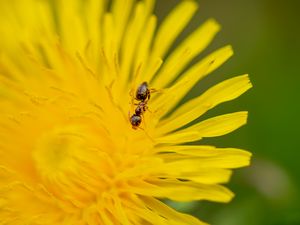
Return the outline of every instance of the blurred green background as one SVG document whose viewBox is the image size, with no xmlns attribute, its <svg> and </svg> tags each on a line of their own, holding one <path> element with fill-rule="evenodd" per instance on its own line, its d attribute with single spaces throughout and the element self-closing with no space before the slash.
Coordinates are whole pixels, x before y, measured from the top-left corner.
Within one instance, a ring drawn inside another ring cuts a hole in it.
<svg viewBox="0 0 300 225">
<path fill-rule="evenodd" d="M 191 93 L 189 97 L 193 96 L 222 80 L 240 74 L 249 73 L 254 88 L 235 101 L 222 104 L 210 112 L 207 116 L 216 115 L 241 110 L 249 110 L 248 124 L 237 131 L 223 137 L 206 140 L 200 143 L 216 145 L 220 147 L 238 147 L 250 150 L 254 154 L 251 167 L 236 170 L 229 186 L 237 195 L 230 204 L 204 202 L 188 204 L 179 204 L 171 203 L 175 207 L 184 212 L 193 213 L 203 220 L 215 225 L 300 225 L 300 151 L 299 136 L 300 118 L 300 69 L 300 1 L 292 0 L 281 1 L 277 0 L 199 0 L 199 11 L 185 32 L 186 35 L 208 18 L 213 17 L 222 25 L 222 29 L 213 43 L 200 57 L 226 44 L 232 44 L 236 54 L 224 65 L 208 77 L 200 82 Z M 156 10 L 160 20 L 180 1 L 176 0 L 158 0 Z"/>
</svg>

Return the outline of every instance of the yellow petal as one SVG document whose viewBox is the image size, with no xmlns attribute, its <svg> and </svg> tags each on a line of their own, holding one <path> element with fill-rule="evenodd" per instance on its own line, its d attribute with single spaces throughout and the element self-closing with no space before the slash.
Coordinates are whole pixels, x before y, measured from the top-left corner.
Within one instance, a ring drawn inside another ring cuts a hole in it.
<svg viewBox="0 0 300 225">
<path fill-rule="evenodd" d="M 187 171 L 181 171 L 181 169 L 173 169 L 173 170 L 168 168 L 166 173 L 161 173 L 161 177 L 169 176 L 167 177 L 169 178 L 187 180 L 197 183 L 208 184 L 227 183 L 231 177 L 232 171 L 227 169 L 217 168 L 211 168 L 207 167 L 209 168 L 198 168 L 198 170 L 186 172 Z M 198 162 L 200 163 L 200 159 Z"/>
<path fill-rule="evenodd" d="M 100 22 L 99 18 L 102 18 L 107 2 L 107 1 L 106 1 L 91 0 L 87 2 L 86 12 L 87 28 L 87 32 L 88 32 L 91 43 L 90 42 L 91 46 L 89 49 L 90 52 L 86 55 L 90 56 L 88 61 L 93 63 L 94 64 L 98 63 L 100 51 L 100 46 L 102 41 L 101 38 L 101 34 L 102 30 L 100 29 L 99 28 L 101 23 Z"/>
<path fill-rule="evenodd" d="M 224 135 L 233 131 L 237 129 L 243 125 L 247 123 L 247 112 L 235 112 L 237 113 L 226 114 L 208 119 L 189 127 L 173 133 L 166 135 L 160 137 L 156 139 L 158 142 L 165 143 L 181 143 L 190 142 L 202 139 L 204 137 L 214 137 Z M 177 139 L 180 137 L 182 139 Z"/>
<path fill-rule="evenodd" d="M 57 4 L 57 13 L 59 14 L 58 18 L 60 38 L 67 50 L 74 54 L 77 51 L 82 51 L 85 47 L 88 41 L 84 24 L 80 14 L 76 13 L 81 7 L 79 1 L 73 1 L 68 0 L 64 1 L 56 1 L 55 4 Z M 72 28 L 72 32 L 70 32 L 70 27 Z"/>
<path fill-rule="evenodd" d="M 8 222 L 11 218 L 14 223 L 7 223 L 10 224 L 33 224 L 38 221 L 46 225 L 57 224 L 58 221 L 61 215 L 62 217 L 62 212 L 59 210 L 58 205 L 54 200 L 50 195 L 40 188 L 34 189 L 30 188 L 24 184 L 19 182 L 15 182 L 5 189 L 1 189 L 1 196 L 5 196 L 3 204 L 1 208 L 0 213 L 1 219 L 3 218 L 8 220 Z M 28 214 L 39 215 L 35 217 L 28 217 Z M 45 211 L 50 214 L 46 216 L 42 216 Z"/>
<path fill-rule="evenodd" d="M 166 179 L 161 179 L 159 180 L 151 181 L 151 183 L 144 183 L 142 184 L 145 188 L 142 194 L 142 189 L 136 187 L 132 187 L 133 191 L 139 194 L 147 196 L 152 196 L 160 198 L 167 198 L 171 200 L 178 201 L 182 201 L 207 200 L 221 202 L 227 202 L 231 200 L 234 194 L 226 188 L 220 185 L 211 184 L 201 184 L 195 183 L 188 181 L 170 180 Z"/>
<path fill-rule="evenodd" d="M 177 170 L 183 173 L 195 172 L 204 168 L 236 168 L 249 165 L 250 161 L 251 153 L 243 150 L 231 148 L 223 148 L 217 149 L 203 150 L 194 148 L 188 149 L 182 149 L 182 151 L 178 151 L 181 155 L 174 154 L 173 160 L 166 163 L 165 162 L 164 169 L 167 173 L 169 170 L 172 174 L 172 171 Z M 176 146 L 174 146 L 174 152 L 176 152 Z M 166 158 L 170 158 L 173 156 L 166 156 Z"/>
<path fill-rule="evenodd" d="M 188 23 L 198 7 L 196 3 L 194 1 L 190 0 L 185 0 L 187 1 L 183 1 L 178 5 L 176 7 L 167 17 L 163 22 L 159 29 L 157 33 L 156 38 L 154 45 L 154 49 L 153 49 L 156 54 L 154 54 L 163 57 L 168 50 L 170 46 L 173 42 L 177 36 L 185 27 L 187 23 Z"/>
<path fill-rule="evenodd" d="M 153 211 L 159 215 L 164 215 L 170 223 L 170 224 L 179 225 L 207 225 L 207 224 L 187 214 L 184 214 L 176 211 L 164 204 L 158 200 L 150 197 L 142 197 L 143 200 L 148 207 Z"/>
<path fill-rule="evenodd" d="M 164 143 L 182 143 L 189 142 L 191 140 L 197 140 L 202 138 L 200 137 L 199 139 L 199 132 L 195 130 L 196 131 L 183 132 L 179 133 L 179 132 L 169 135 L 163 136 L 159 138 L 156 139 L 157 142 Z"/>
<path fill-rule="evenodd" d="M 162 121 L 160 127 L 158 128 L 158 132 L 163 133 L 167 133 L 173 130 L 177 129 L 194 120 L 199 117 L 212 108 L 221 103 L 232 100 L 238 97 L 252 87 L 248 75 L 244 75 L 235 77 L 222 82 L 218 84 L 211 88 L 203 94 L 195 98 L 181 106 L 170 116 L 166 120 Z"/>
<path fill-rule="evenodd" d="M 118 218 L 118 220 L 119 220 L 121 224 L 127 225 L 131 225 L 131 223 L 129 221 L 128 217 L 125 212 L 125 210 L 119 198 L 118 197 L 114 197 L 113 199 L 115 208 L 114 213 L 116 214 L 116 218 Z"/>
<path fill-rule="evenodd" d="M 112 1 L 112 10 L 113 20 L 115 27 L 115 34 L 116 48 L 119 49 L 123 36 L 123 34 L 125 30 L 127 27 L 127 23 L 128 23 L 133 4 L 133 0 L 123 0 L 125 1 L 115 0 L 117 1 Z"/>
<path fill-rule="evenodd" d="M 156 99 L 153 99 L 151 103 L 152 104 L 151 108 L 154 108 L 154 111 L 159 110 L 158 116 L 160 117 L 171 111 L 178 103 L 191 89 L 196 83 L 207 75 L 211 72 L 216 69 L 222 64 L 230 57 L 232 56 L 233 52 L 231 46 L 226 46 L 212 53 L 199 62 L 193 66 L 182 75 L 176 83 L 162 93 L 158 94 Z"/>
<path fill-rule="evenodd" d="M 214 20 L 210 19 L 202 25 L 193 33 L 182 42 L 166 60 L 164 65 L 152 82 L 150 83 L 155 87 L 161 88 L 166 86 L 179 75 L 186 66 L 190 63 L 193 58 L 203 51 L 212 40 L 220 28 L 218 23 Z"/>
<path fill-rule="evenodd" d="M 137 78 L 139 79 L 137 83 L 139 84 L 146 80 L 144 77 L 145 75 L 144 70 L 147 65 L 144 65 L 143 62 L 147 62 L 151 48 L 151 45 L 156 26 L 157 26 L 157 20 L 156 16 L 152 15 L 147 22 L 143 31 L 144 36 L 139 40 L 139 45 L 137 49 L 136 50 L 136 55 L 134 65 L 134 71 L 136 71 L 139 65 L 140 66 L 142 63 L 142 70 L 141 75 Z"/>
<path fill-rule="evenodd" d="M 130 71 L 134 71 L 138 68 L 134 68 L 135 64 L 134 62 L 137 56 L 136 55 L 140 48 L 140 39 L 143 39 L 145 34 L 145 27 L 147 24 L 149 15 L 148 15 L 146 6 L 144 2 L 139 2 L 134 9 L 132 18 L 129 23 L 123 38 L 122 48 L 121 55 L 121 63 L 120 72 L 118 78 L 117 78 L 123 86 L 123 90 L 121 90 L 121 94 L 128 92 L 128 87 L 130 86 L 130 82 L 127 81 L 133 77 Z M 153 29 L 153 21 L 151 26 L 150 29 Z M 151 35 L 149 38 L 151 39 Z M 148 49 L 143 49 L 146 50 Z"/>
<path fill-rule="evenodd" d="M 179 33 L 183 30 L 190 20 L 194 14 L 197 8 L 197 4 L 191 0 L 187 0 L 181 2 L 167 17 L 163 22 L 160 27 L 158 31 L 154 42 L 152 51 L 150 57 L 149 67 L 152 67 L 152 64 L 159 58 L 163 58 L 177 37 Z M 145 80 L 149 81 L 154 74 L 147 73 L 149 77 L 145 77 Z"/>
<path fill-rule="evenodd" d="M 1 165 L 0 168 L 0 188 L 1 190 L 2 186 L 7 185 L 14 181 L 16 178 L 16 174 L 14 172 L 7 168 Z"/>
</svg>

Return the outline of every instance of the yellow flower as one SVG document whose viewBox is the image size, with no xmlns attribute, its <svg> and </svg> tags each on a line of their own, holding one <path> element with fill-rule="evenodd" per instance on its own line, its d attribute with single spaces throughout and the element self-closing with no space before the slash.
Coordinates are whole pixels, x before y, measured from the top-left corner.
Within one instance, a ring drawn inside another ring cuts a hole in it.
<svg viewBox="0 0 300 225">
<path fill-rule="evenodd" d="M 237 76 L 214 86 L 201 95 L 176 108 L 179 102 L 197 82 L 218 67 L 232 55 L 232 47 L 226 46 L 212 53 L 190 67 L 191 61 L 209 44 L 219 29 L 219 25 L 212 18 L 200 26 L 171 53 L 170 49 L 197 9 L 196 3 L 190 0 L 182 1 L 166 18 L 159 27 L 153 11 L 154 0 L 115 0 L 111 2 L 100 0 L 83 1 L 79 0 L 48 1 L 44 0 L 15 0 L 0 2 L 0 109 L 0 224 L 19 224 L 42 225 L 53 224 L 126 225 L 205 224 L 194 217 L 177 212 L 163 203 L 158 199 L 169 199 L 176 201 L 210 200 L 220 202 L 229 202 L 234 194 L 221 185 L 229 180 L 231 173 L 230 169 L 248 165 L 251 153 L 238 149 L 188 144 L 203 138 L 224 135 L 246 124 L 247 112 L 238 112 L 219 116 L 190 125 L 190 123 L 218 104 L 234 99 L 250 88 L 251 84 L 247 75 Z M 135 100 L 135 92 L 142 82 L 148 82 L 151 98 L 147 101 Z M 137 129 L 133 129 L 129 119 L 140 102 L 145 109 L 141 116 L 142 122 Z"/>
</svg>

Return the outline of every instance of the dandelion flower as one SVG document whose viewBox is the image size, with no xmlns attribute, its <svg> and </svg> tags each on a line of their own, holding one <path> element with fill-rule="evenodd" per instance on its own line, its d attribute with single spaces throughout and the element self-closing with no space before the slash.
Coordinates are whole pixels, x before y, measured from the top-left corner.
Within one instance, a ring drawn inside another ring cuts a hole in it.
<svg viewBox="0 0 300 225">
<path fill-rule="evenodd" d="M 110 2 L 103 0 L 66 0 L 62 1 L 30 0 L 0 1 L 0 108 L 0 224 L 50 224 L 128 225 L 205 224 L 192 216 L 178 212 L 163 203 L 162 198 L 177 201 L 209 200 L 219 202 L 229 202 L 234 194 L 220 184 L 229 181 L 231 169 L 249 165 L 250 153 L 238 149 L 189 144 L 204 138 L 224 135 L 246 124 L 247 112 L 236 112 L 207 119 L 193 124 L 193 121 L 218 104 L 234 99 L 250 88 L 251 84 L 246 74 L 222 82 L 210 88 L 201 95 L 177 107 L 179 102 L 197 82 L 224 63 L 232 54 L 231 46 L 226 46 L 212 53 L 192 66 L 191 61 L 210 43 L 219 29 L 218 23 L 212 19 L 207 20 L 178 45 L 174 51 L 170 50 L 178 36 L 189 22 L 197 8 L 197 4 L 190 0 L 183 1 L 169 13 L 158 27 L 156 17 L 153 13 L 154 0 L 135 1 L 131 0 L 114 0 Z M 157 90 L 146 103 L 148 107 L 142 116 L 142 122 L 137 129 L 132 129 L 127 113 L 133 115 L 136 106 L 135 91 L 142 82 L 147 82 L 149 87 Z"/>
</svg>

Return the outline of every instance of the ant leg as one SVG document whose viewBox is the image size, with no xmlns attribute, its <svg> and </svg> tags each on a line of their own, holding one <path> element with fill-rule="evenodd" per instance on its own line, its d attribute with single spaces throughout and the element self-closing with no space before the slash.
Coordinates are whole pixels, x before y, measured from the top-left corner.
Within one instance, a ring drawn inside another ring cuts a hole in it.
<svg viewBox="0 0 300 225">
<path fill-rule="evenodd" d="M 133 88 L 131 88 L 129 92 L 130 98 L 131 96 L 129 104 L 131 105 L 131 110 L 133 110 L 134 101 L 133 92 Z"/>
<path fill-rule="evenodd" d="M 151 88 L 149 89 L 150 93 L 158 93 L 156 92 L 160 93 L 163 93 L 164 91 L 164 89 L 159 89 Z"/>
<path fill-rule="evenodd" d="M 151 91 L 149 91 L 149 93 L 147 97 L 146 104 L 150 99 L 150 95 Z"/>
<path fill-rule="evenodd" d="M 142 113 L 141 117 L 142 115 L 142 120 L 144 124 L 145 128 L 147 128 L 144 116 Z"/>
<path fill-rule="evenodd" d="M 132 98 L 133 96 L 133 88 L 131 88 L 129 92 L 129 94 Z"/>
<path fill-rule="evenodd" d="M 131 104 L 133 104 L 134 100 L 133 88 L 131 88 L 129 92 L 129 94 L 131 98 Z"/>
<path fill-rule="evenodd" d="M 143 130 L 144 131 L 146 135 L 149 139 L 151 142 L 155 143 L 154 139 L 148 134 L 146 130 L 141 127 L 136 127 L 139 129 Z"/>
<path fill-rule="evenodd" d="M 151 110 L 149 110 L 149 108 L 147 104 L 147 102 L 145 102 L 143 106 L 144 108 L 143 107 L 144 112 L 148 111 L 151 113 L 152 113 Z"/>
<path fill-rule="evenodd" d="M 131 118 L 130 111 L 128 111 L 128 119 L 130 122 Z"/>
<path fill-rule="evenodd" d="M 148 105 L 147 107 L 147 111 L 149 111 L 151 113 L 153 113 L 151 110 L 150 111 Z"/>
</svg>

